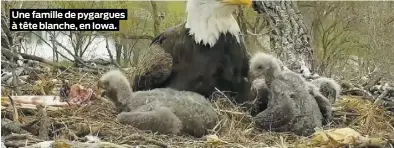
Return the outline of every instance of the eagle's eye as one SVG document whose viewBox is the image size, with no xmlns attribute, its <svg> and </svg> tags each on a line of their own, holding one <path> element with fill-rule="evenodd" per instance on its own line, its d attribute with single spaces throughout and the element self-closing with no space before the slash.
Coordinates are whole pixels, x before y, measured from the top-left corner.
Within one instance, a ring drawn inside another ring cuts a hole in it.
<svg viewBox="0 0 394 148">
<path fill-rule="evenodd" d="M 258 69 L 262 69 L 263 68 L 260 64 L 257 68 Z"/>
</svg>

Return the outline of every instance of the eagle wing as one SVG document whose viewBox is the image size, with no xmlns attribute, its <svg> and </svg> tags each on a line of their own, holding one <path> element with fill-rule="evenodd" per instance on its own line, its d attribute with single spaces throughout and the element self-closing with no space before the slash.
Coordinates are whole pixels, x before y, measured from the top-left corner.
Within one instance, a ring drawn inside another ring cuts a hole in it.
<svg viewBox="0 0 394 148">
<path fill-rule="evenodd" d="M 148 50 L 144 51 L 140 56 L 136 69 L 132 78 L 134 83 L 133 90 L 137 91 L 144 90 L 148 90 L 165 86 L 165 84 L 170 77 L 174 69 L 175 65 L 179 60 L 179 51 L 176 50 L 175 46 L 178 42 L 182 41 L 182 34 L 185 35 L 184 23 L 180 23 L 182 24 L 169 28 L 158 35 L 153 39 Z"/>
<path fill-rule="evenodd" d="M 173 65 L 172 56 L 164 51 L 160 45 L 154 44 L 147 49 L 149 50 L 144 50 L 139 56 L 139 59 L 136 67 L 133 73 L 132 78 L 133 85 L 132 87 L 134 91 L 148 90 L 153 89 L 159 87 L 167 80 L 171 73 Z"/>
</svg>

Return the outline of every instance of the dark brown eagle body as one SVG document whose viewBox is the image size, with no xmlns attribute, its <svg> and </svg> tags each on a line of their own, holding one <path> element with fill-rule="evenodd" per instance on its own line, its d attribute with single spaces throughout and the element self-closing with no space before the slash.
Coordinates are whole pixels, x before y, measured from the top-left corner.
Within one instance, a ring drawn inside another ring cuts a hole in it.
<svg viewBox="0 0 394 148">
<path fill-rule="evenodd" d="M 189 34 L 189 29 L 185 28 L 185 23 L 168 29 L 153 39 L 151 46 L 159 45 L 164 51 L 172 56 L 172 69 L 170 74 L 166 80 L 159 84 L 153 84 L 147 85 L 143 88 L 139 87 L 133 87 L 142 90 L 160 87 L 167 87 L 179 90 L 184 90 L 196 92 L 208 97 L 215 91 L 215 87 L 221 91 L 226 92 L 232 92 L 230 96 L 234 97 L 236 102 L 242 102 L 247 99 L 246 96 L 249 92 L 250 86 L 246 79 L 249 71 L 249 58 L 242 40 L 239 44 L 235 37 L 229 33 L 225 34 L 222 33 L 213 48 L 208 45 L 196 44 L 193 36 Z"/>
</svg>

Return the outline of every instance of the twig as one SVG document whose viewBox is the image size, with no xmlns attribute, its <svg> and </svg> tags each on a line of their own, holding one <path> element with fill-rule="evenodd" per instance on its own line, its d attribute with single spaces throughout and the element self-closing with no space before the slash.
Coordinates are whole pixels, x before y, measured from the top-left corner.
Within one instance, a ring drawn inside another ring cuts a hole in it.
<svg viewBox="0 0 394 148">
<path fill-rule="evenodd" d="M 142 35 L 134 36 L 122 34 L 120 36 L 125 39 L 145 39 L 150 40 L 154 38 L 153 36 L 149 35 Z"/>
<path fill-rule="evenodd" d="M 13 121 L 17 123 L 20 123 L 19 120 L 18 110 L 17 109 L 14 101 L 9 94 L 8 97 L 11 103 L 13 110 Z"/>
<path fill-rule="evenodd" d="M 364 88 L 366 90 L 370 90 L 370 88 L 377 84 L 378 84 L 378 82 L 383 78 L 381 76 L 376 78 L 372 81 L 368 82 Z"/>
<path fill-rule="evenodd" d="M 365 90 L 358 88 L 351 88 L 350 90 L 344 91 L 343 90 L 342 94 L 350 94 L 360 96 L 364 96 L 370 98 L 374 98 L 372 94 Z"/>
<path fill-rule="evenodd" d="M 94 70 L 98 70 L 98 69 L 89 65 L 88 65 L 82 60 L 78 57 L 76 56 L 70 51 L 62 44 L 56 40 L 53 41 L 62 48 L 68 53 L 73 56 L 74 60 L 75 60 L 79 63 L 86 67 Z M 52 42 L 52 39 L 51 40 Z"/>
<path fill-rule="evenodd" d="M 123 72 L 125 72 L 114 59 L 112 54 L 109 48 L 108 37 L 106 37 L 105 41 L 106 39 L 106 48 L 112 63 L 119 69 Z"/>
<path fill-rule="evenodd" d="M 361 115 L 357 113 L 345 112 L 335 112 L 335 114 L 333 115 L 338 116 L 359 116 Z"/>
<path fill-rule="evenodd" d="M 26 134 L 13 134 L 8 136 L 7 135 L 4 139 L 5 143 L 5 146 L 10 147 L 21 147 L 26 146 L 40 142 L 42 142 L 42 140 L 41 140 L 36 137 L 32 135 Z"/>
<path fill-rule="evenodd" d="M 35 34 L 38 38 L 42 39 L 40 40 L 42 41 L 47 45 L 52 48 L 55 48 L 52 46 L 55 46 L 56 44 L 51 45 L 44 39 L 39 35 L 34 32 L 31 33 Z M 74 61 L 70 59 L 66 56 L 57 50 L 57 46 L 55 51 L 54 49 L 55 52 L 64 58 L 70 61 Z M 48 33 L 52 35 L 49 31 Z"/>
<path fill-rule="evenodd" d="M 394 91 L 394 88 L 390 87 L 385 87 L 383 93 L 378 96 L 374 103 L 375 104 L 380 104 L 385 96 L 387 96 L 389 92 L 390 92 Z"/>
<path fill-rule="evenodd" d="M 226 95 L 221 91 L 217 88 L 215 86 L 215 89 L 218 93 L 222 95 L 229 101 L 233 108 L 236 108 L 237 107 L 230 98 L 226 97 L 228 96 Z"/>
<path fill-rule="evenodd" d="M 243 115 L 248 117 L 252 117 L 246 113 L 242 112 L 231 111 L 227 110 L 220 110 L 218 111 L 223 112 L 236 115 Z"/>
<path fill-rule="evenodd" d="M 23 57 L 24 59 L 28 59 L 41 62 L 54 67 L 58 68 L 62 70 L 66 70 L 72 73 L 74 73 L 76 72 L 72 70 L 58 64 L 50 61 L 46 59 L 36 56 L 23 53 L 14 53 L 12 54 L 15 54 L 10 57 L 14 57 L 19 55 Z M 7 49 L 2 49 L 2 52 L 12 53 L 12 52 Z"/>
</svg>

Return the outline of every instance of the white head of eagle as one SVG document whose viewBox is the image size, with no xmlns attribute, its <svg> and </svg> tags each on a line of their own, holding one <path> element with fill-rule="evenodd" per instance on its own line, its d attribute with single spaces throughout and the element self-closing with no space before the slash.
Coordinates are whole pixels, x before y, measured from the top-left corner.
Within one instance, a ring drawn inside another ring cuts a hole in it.
<svg viewBox="0 0 394 148">
<path fill-rule="evenodd" d="M 186 28 L 190 29 L 189 33 L 193 36 L 197 44 L 201 43 L 205 45 L 209 44 L 212 48 L 219 38 L 221 33 L 229 33 L 233 35 L 237 40 L 239 44 L 240 40 L 239 37 L 240 29 L 235 19 L 232 15 L 232 12 L 236 9 L 238 5 L 250 5 L 252 0 L 188 0 L 186 9 L 187 15 L 187 21 L 185 27 Z"/>
</svg>

